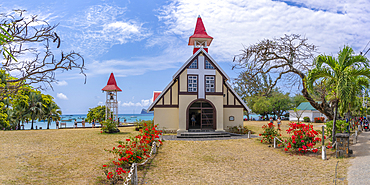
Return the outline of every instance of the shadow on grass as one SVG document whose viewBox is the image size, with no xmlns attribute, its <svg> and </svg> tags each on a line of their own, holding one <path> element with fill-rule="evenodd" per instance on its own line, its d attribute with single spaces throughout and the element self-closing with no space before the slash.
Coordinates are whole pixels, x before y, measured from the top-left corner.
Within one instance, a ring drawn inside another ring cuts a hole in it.
<svg viewBox="0 0 370 185">
<path fill-rule="evenodd" d="M 127 135 L 132 133 L 130 132 L 123 132 L 111 133 L 107 133 L 103 132 L 98 134 L 109 135 Z"/>
</svg>

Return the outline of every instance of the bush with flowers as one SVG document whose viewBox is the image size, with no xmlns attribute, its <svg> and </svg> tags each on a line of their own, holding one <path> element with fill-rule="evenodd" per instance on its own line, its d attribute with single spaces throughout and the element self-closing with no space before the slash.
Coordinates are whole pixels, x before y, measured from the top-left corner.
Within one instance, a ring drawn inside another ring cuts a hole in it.
<svg viewBox="0 0 370 185">
<path fill-rule="evenodd" d="M 315 123 L 323 123 L 325 119 L 324 117 L 315 117 L 314 120 Z"/>
<path fill-rule="evenodd" d="M 274 137 L 279 137 L 282 135 L 278 133 L 278 129 L 275 129 L 275 125 L 272 123 L 268 123 L 267 125 L 263 125 L 262 128 L 265 131 L 261 134 L 258 135 L 261 136 L 262 136 L 261 143 L 263 142 L 268 143 L 272 143 L 274 139 Z"/>
<path fill-rule="evenodd" d="M 320 135 L 318 135 L 322 132 L 313 129 L 313 125 L 309 124 L 295 123 L 289 123 L 289 128 L 286 133 L 291 134 L 291 135 L 286 142 L 287 142 L 287 147 L 283 150 L 288 151 L 289 149 L 293 149 L 300 152 L 305 153 L 309 150 L 313 150 L 311 151 L 315 153 L 319 150 L 318 149 L 313 147 L 317 144 L 317 143 L 321 141 Z"/>
<path fill-rule="evenodd" d="M 105 150 L 107 151 L 115 156 L 113 160 L 108 163 L 103 165 L 103 169 L 106 176 L 109 181 L 114 184 L 124 179 L 124 178 L 129 171 L 129 169 L 133 163 L 141 163 L 151 156 L 148 155 L 150 154 L 151 146 L 156 139 L 158 138 L 162 131 L 157 131 L 157 125 L 153 126 L 154 125 L 144 123 L 143 127 L 144 128 L 140 130 L 140 134 L 134 137 L 130 137 L 124 141 L 118 141 L 118 146 L 113 148 L 112 150 Z M 159 143 L 162 144 L 162 140 L 158 140 Z"/>
</svg>

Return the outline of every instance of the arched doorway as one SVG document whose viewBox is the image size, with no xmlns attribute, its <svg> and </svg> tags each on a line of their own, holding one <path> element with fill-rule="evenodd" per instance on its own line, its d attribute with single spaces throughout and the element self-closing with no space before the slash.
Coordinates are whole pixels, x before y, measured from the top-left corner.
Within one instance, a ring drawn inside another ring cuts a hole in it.
<svg viewBox="0 0 370 185">
<path fill-rule="evenodd" d="M 203 99 L 198 99 L 189 104 L 187 111 L 187 127 L 186 125 L 187 130 L 192 129 L 216 129 L 216 110 L 214 106 L 210 101 Z M 195 122 L 192 121 L 195 120 Z"/>
</svg>

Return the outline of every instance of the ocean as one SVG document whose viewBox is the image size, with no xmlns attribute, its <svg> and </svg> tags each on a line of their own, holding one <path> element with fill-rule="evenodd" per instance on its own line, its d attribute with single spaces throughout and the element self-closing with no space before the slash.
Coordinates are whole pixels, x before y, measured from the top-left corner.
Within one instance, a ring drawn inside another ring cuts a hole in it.
<svg viewBox="0 0 370 185">
<path fill-rule="evenodd" d="M 124 122 L 125 118 L 127 123 L 132 123 L 136 121 L 147 120 L 152 120 L 154 116 L 153 114 L 118 114 L 118 116 L 120 120 L 120 122 Z M 87 117 L 87 115 L 85 114 L 75 114 L 73 115 L 62 115 L 61 121 L 59 121 L 59 124 L 63 122 L 64 124 L 65 122 L 67 127 L 73 127 L 74 125 L 74 120 L 77 119 L 78 125 L 78 127 L 82 127 L 81 123 L 82 119 Z M 37 125 L 38 129 L 40 128 L 45 129 L 47 128 L 47 122 L 45 121 L 36 121 L 35 119 L 34 125 L 34 129 L 35 129 Z M 24 123 L 24 129 L 30 129 L 31 127 L 31 122 L 29 121 L 28 123 Z M 49 129 L 56 129 L 56 124 L 54 121 L 50 123 Z M 87 127 L 91 127 L 91 123 L 86 122 L 85 125 Z M 101 126 L 97 122 L 96 126 Z"/>
</svg>

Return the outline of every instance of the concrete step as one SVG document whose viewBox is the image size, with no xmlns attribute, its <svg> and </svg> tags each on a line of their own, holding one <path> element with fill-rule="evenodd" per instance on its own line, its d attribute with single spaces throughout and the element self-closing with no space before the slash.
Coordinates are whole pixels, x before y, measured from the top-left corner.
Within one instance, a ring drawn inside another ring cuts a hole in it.
<svg viewBox="0 0 370 185">
<path fill-rule="evenodd" d="M 207 138 L 224 137 L 228 137 L 232 136 L 228 133 L 224 132 L 188 132 L 186 133 L 182 133 L 178 136 L 176 137 L 179 138 Z"/>
</svg>

